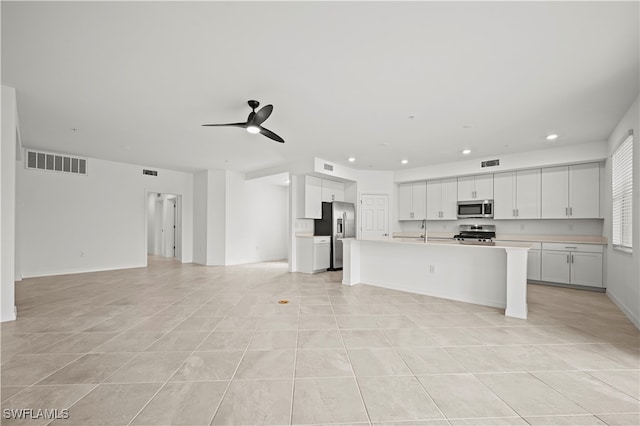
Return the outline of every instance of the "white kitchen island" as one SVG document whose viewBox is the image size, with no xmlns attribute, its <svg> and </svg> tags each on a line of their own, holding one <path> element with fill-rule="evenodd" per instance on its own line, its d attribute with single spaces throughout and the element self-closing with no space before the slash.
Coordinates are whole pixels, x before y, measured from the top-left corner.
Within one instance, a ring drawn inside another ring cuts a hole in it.
<svg viewBox="0 0 640 426">
<path fill-rule="evenodd" d="M 527 319 L 526 287 L 527 283 L 527 253 L 531 244 L 523 243 L 497 244 L 493 246 L 463 245 L 453 241 L 410 242 L 406 241 L 343 239 L 343 285 L 351 285 L 362 283 L 392 289 L 505 309 L 505 316 Z"/>
</svg>

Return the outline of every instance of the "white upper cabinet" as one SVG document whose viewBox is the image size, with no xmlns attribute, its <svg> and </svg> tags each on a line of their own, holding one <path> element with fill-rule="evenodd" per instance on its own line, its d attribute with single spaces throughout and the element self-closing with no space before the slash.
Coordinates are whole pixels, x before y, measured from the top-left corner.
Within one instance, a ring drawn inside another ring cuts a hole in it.
<svg viewBox="0 0 640 426">
<path fill-rule="evenodd" d="M 539 168 L 532 170 L 525 170 L 513 172 L 498 173 L 494 175 L 494 219 L 531 219 L 540 218 L 541 212 L 540 206 L 541 200 L 540 178 L 541 172 Z"/>
<path fill-rule="evenodd" d="M 399 184 L 398 193 L 398 220 L 421 220 L 426 218 L 426 182 L 416 182 L 414 183 Z"/>
<path fill-rule="evenodd" d="M 340 201 L 344 201 L 344 183 L 325 179 L 321 179 L 322 183 L 322 201 L 325 202 Z"/>
<path fill-rule="evenodd" d="M 299 203 L 298 206 L 298 217 L 301 218 L 318 219 L 322 218 L 322 179 L 312 176 L 301 176 L 298 185 L 299 189 L 298 194 Z"/>
<path fill-rule="evenodd" d="M 494 177 L 492 173 L 487 175 L 467 176 L 457 178 L 457 201 L 463 201 L 476 200 L 493 199 L 494 181 L 493 183 Z"/>
<path fill-rule="evenodd" d="M 457 217 L 456 211 L 457 201 L 457 181 L 455 177 L 450 179 L 446 179 L 430 181 L 426 182 L 426 195 L 427 199 L 426 208 L 427 206 L 426 215 L 427 220 L 455 220 Z"/>
<path fill-rule="evenodd" d="M 542 218 L 600 218 L 600 166 L 597 162 L 578 165 L 542 168 Z"/>
</svg>

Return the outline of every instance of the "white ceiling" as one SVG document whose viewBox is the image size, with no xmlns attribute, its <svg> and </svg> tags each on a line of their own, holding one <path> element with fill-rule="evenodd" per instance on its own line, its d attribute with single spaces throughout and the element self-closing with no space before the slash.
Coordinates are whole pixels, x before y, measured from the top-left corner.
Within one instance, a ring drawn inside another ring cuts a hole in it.
<svg viewBox="0 0 640 426">
<path fill-rule="evenodd" d="M 315 156 L 354 167 L 392 170 L 457 160 L 463 147 L 473 150 L 471 157 L 482 158 L 504 152 L 521 152 L 548 147 L 547 132 L 561 134 L 555 144 L 575 144 L 605 140 L 639 91 L 639 2 L 133 2 L 2 2 L 2 84 L 17 88 L 23 144 L 28 147 L 180 170 L 216 168 L 251 171 Z M 273 114 L 263 125 L 285 138 L 285 145 L 235 128 L 206 128 L 200 124 L 244 121 L 249 113 L 248 98 L 275 105 Z M 400 159 L 409 158 L 409 164 L 401 166 Z M 347 164 L 349 155 L 358 160 Z"/>
</svg>

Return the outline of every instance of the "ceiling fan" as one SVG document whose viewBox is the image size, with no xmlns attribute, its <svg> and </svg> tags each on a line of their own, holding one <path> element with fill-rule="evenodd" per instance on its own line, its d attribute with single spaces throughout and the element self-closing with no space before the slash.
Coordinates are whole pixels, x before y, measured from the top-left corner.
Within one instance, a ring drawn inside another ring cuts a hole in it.
<svg viewBox="0 0 640 426">
<path fill-rule="evenodd" d="M 256 108 L 261 104 L 255 100 L 249 100 L 248 105 L 252 108 L 252 112 L 249 115 L 246 122 L 223 124 L 203 124 L 203 126 L 228 126 L 245 128 L 250 133 L 255 134 L 259 133 L 271 139 L 281 143 L 286 142 L 282 138 L 273 132 L 261 126 L 264 121 L 269 118 L 273 110 L 273 105 L 267 105 L 256 112 Z"/>
</svg>

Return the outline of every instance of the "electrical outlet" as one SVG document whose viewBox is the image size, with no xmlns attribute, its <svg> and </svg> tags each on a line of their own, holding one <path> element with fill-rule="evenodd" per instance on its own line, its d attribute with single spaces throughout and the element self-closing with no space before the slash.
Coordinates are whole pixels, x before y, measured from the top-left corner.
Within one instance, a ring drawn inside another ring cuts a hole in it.
<svg viewBox="0 0 640 426">
<path fill-rule="evenodd" d="M 80 251 L 80 257 L 84 257 L 85 255 L 84 251 Z"/>
<path fill-rule="evenodd" d="M 574 229 L 574 228 L 573 224 L 570 224 L 568 225 L 569 231 L 573 231 Z"/>
<path fill-rule="evenodd" d="M 435 265 L 430 264 L 429 267 L 429 272 L 431 273 L 435 273 Z"/>
<path fill-rule="evenodd" d="M 523 224 L 520 225 L 520 230 L 523 231 L 525 230 L 526 226 Z"/>
</svg>

